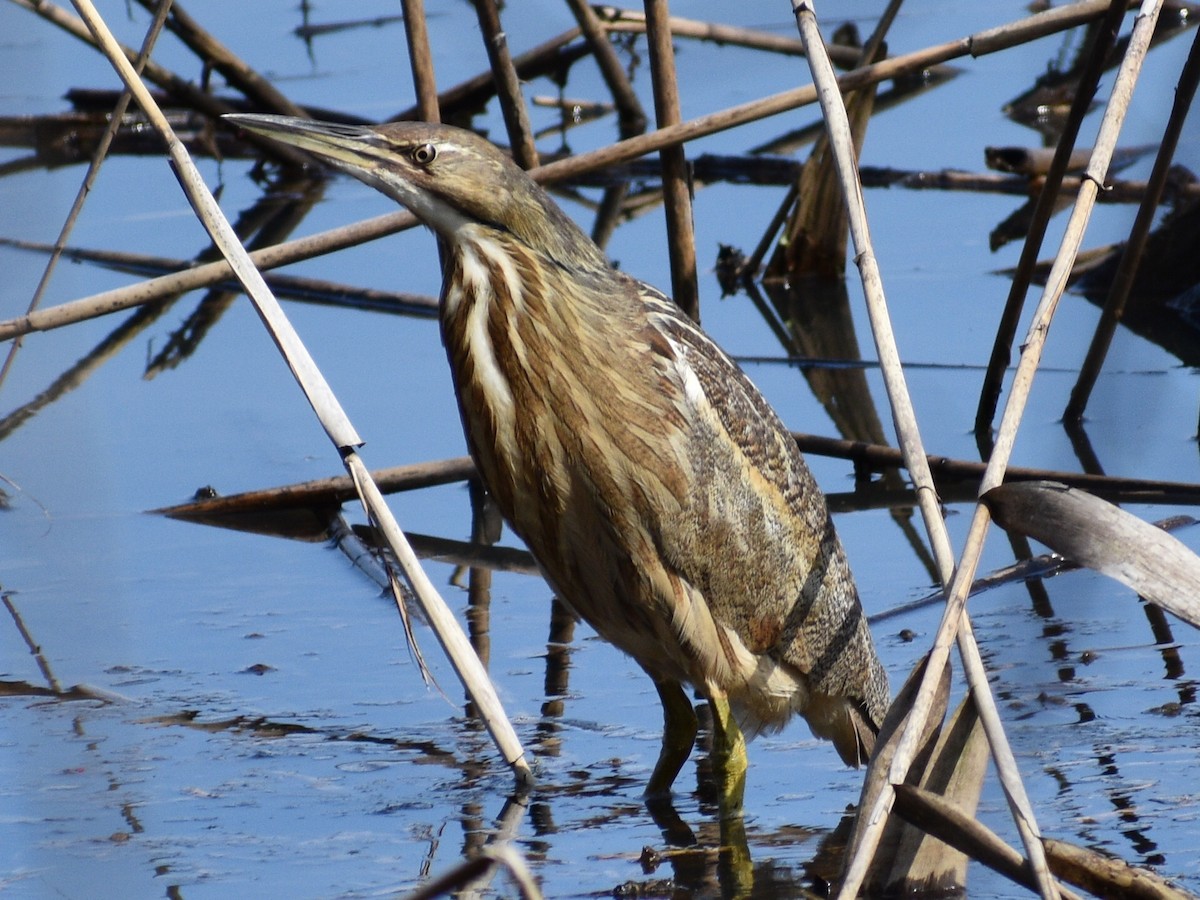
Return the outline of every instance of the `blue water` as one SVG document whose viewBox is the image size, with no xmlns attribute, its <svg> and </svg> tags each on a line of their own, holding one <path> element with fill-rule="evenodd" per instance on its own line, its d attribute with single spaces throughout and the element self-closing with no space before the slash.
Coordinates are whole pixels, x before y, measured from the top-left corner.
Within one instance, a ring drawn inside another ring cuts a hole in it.
<svg viewBox="0 0 1200 900">
<path fill-rule="evenodd" d="M 0 443 L 0 471 L 11 507 L 0 514 L 0 584 L 13 607 L 0 617 L 0 680 L 16 687 L 0 704 L 0 889 L 10 896 L 392 896 L 452 867 L 494 834 L 512 783 L 485 734 L 463 714 L 460 688 L 427 632 L 419 631 L 442 692 L 422 686 L 391 602 L 331 547 L 172 522 L 144 511 L 183 501 L 204 484 L 228 493 L 336 474 L 341 466 L 247 303 L 234 303 L 185 365 L 145 381 L 144 366 L 198 302 L 190 295 L 95 365 Z M 1194 699 L 1195 629 L 1174 621 L 1167 655 L 1130 590 L 1096 574 L 1074 572 L 1046 583 L 1053 611 L 1036 612 L 1024 586 L 999 588 L 973 602 L 976 628 L 1010 738 L 1045 833 L 1112 852 L 1200 890 L 1200 828 L 1190 773 L 1200 741 Z M 569 682 L 559 715 L 544 715 L 550 591 L 538 578 L 497 572 L 491 584 L 489 669 L 522 741 L 534 752 L 540 787 L 511 827 L 547 897 L 607 895 L 618 884 L 674 876 L 685 897 L 719 893 L 715 853 L 693 855 L 645 872 L 638 855 L 669 844 L 639 799 L 658 750 L 660 712 L 648 679 L 582 625 L 567 648 Z M 892 190 L 867 192 L 876 246 L 919 420 L 930 452 L 977 459 L 972 432 L 976 395 L 1008 282 L 990 273 L 1015 263 L 1019 247 L 988 250 L 988 232 L 1021 202 L 1009 196 Z M 286 303 L 286 310 L 364 438 L 367 463 L 384 466 L 460 455 L 465 451 L 435 322 Z M 290 33 L 301 19 L 291 3 L 217 3 L 190 11 L 296 100 L 380 117 L 412 103 L 401 26 L 336 33 L 307 48 Z M 1037 135 L 1003 117 L 999 108 L 1079 41 L 1071 35 L 960 65 L 960 77 L 872 121 L 863 164 L 980 171 L 985 144 L 1037 145 Z M 858 795 L 860 779 L 799 724 L 752 744 L 745 822 L 760 895 L 793 896 L 821 842 Z M 1119 333 L 1088 413 L 1088 435 L 1108 473 L 1197 482 L 1196 373 L 1141 337 Z M 207 243 L 165 163 L 150 157 L 109 160 L 72 243 L 189 259 Z M 735 355 L 779 356 L 779 345 L 744 297 L 722 301 L 711 268 L 718 242 L 753 248 L 782 189 L 717 185 L 698 189 L 695 212 L 705 326 Z M 112 70 L 77 43 L 13 6 L 0 6 L 0 114 L 63 111 L 69 87 L 114 87 Z M 1098 313 L 1080 297 L 1064 298 L 1016 449 L 1016 464 L 1077 470 L 1080 465 L 1058 421 Z M 694 116 L 808 81 L 802 60 L 678 41 L 684 116 Z M 887 510 L 865 510 L 836 517 L 868 611 L 874 614 L 928 592 L 930 575 Z M 372 287 L 436 294 L 439 278 L 433 239 L 418 231 L 292 268 L 291 272 Z M 107 338 L 123 314 L 28 338 L 0 395 L 0 416 L 25 405 Z M 6 175 L 0 200 L 0 236 L 52 241 L 83 170 L 75 167 Z M 1022 16 L 1021 3 L 917 5 L 901 15 L 888 41 L 897 54 Z M 1153 51 L 1122 144 L 1157 143 L 1190 38 L 1183 36 Z M 470 7 L 429 5 L 439 81 L 450 85 L 483 67 Z M 472 524 L 467 490 L 452 485 L 391 498 L 403 527 L 465 540 Z M 793 428 L 827 435 L 835 430 L 795 367 L 755 362 L 746 368 Z M 656 208 L 619 228 L 607 249 L 627 272 L 668 285 L 661 215 Z M 936 608 L 882 623 L 875 638 L 894 685 L 903 679 L 937 628 Z M 389 211 L 390 202 L 348 179 L 334 179 L 298 234 Z M 505 25 L 518 52 L 571 26 L 561 3 L 512 4 Z M 0 318 L 21 314 L 40 273 L 41 258 L 1 247 Z M 786 5 L 694 3 L 676 13 L 794 33 Z M 807 109 L 705 139 L 689 152 L 737 153 L 813 119 Z M 260 196 L 246 161 L 200 162 L 231 218 Z M 61 265 L 45 303 L 73 300 L 132 280 L 94 266 Z M 714 848 L 718 829 L 689 765 L 681 776 L 675 808 L 705 847 Z M 1135 211 L 1106 205 L 1095 214 L 1088 247 L 1122 239 Z M 980 816 L 1012 843 L 1017 841 L 997 786 L 986 785 Z M 139 44 L 146 14 L 111 3 L 105 13 L 127 43 Z M 850 464 L 809 459 L 828 493 L 853 490 Z M 449 563 L 430 562 L 431 577 L 460 614 L 468 603 Z M 569 147 L 581 151 L 613 140 L 611 119 L 570 132 Z M 600 79 L 581 63 L 564 91 L 569 97 L 604 98 Z M 972 896 L 1008 897 L 1014 889 L 985 870 L 971 870 Z M 316 21 L 395 13 L 391 4 L 316 9 Z M 201 73 L 169 35 L 156 58 L 194 79 Z M 848 283 L 863 356 L 874 356 L 854 276 Z M 981 571 L 1013 562 L 1006 539 L 991 534 Z M 30 690 L 81 685 L 109 699 L 49 699 Z M 1200 143 L 1190 123 L 1176 161 L 1197 169 Z M 959 547 L 971 509 L 949 506 L 950 533 Z M 875 3 L 837 6 L 869 30 Z M 882 420 L 889 421 L 881 379 L 872 369 L 867 378 Z M 1132 505 L 1143 519 L 1196 510 Z M 582 203 L 565 205 L 587 228 L 593 215 Z M 552 83 L 534 82 L 526 96 L 556 94 Z M 18 629 L 17 618 L 40 649 L 44 669 Z M 478 122 L 504 134 L 493 109 Z M 649 96 L 644 55 L 635 83 Z M 554 113 L 534 110 L 537 126 L 553 124 Z M 1149 159 L 1123 174 L 1144 179 Z"/>
</svg>

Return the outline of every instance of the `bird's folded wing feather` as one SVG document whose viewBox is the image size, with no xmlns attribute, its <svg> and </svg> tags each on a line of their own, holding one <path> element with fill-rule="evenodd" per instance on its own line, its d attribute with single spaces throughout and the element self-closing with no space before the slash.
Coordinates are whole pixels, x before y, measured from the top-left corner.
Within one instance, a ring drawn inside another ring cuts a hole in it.
<svg viewBox="0 0 1200 900">
<path fill-rule="evenodd" d="M 779 492 L 794 511 L 812 518 L 805 524 L 814 531 L 824 528 L 824 504 L 804 503 L 805 496 L 817 488 L 793 438 L 775 412 L 739 366 L 667 298 L 656 290 L 642 284 L 643 297 L 679 354 L 677 365 L 693 374 L 701 396 L 694 398 L 704 409 L 695 411 L 713 415 L 732 443 L 726 452 L 737 452 L 745 459 L 745 479 L 756 483 L 745 485 L 748 491 L 759 490 L 758 479 L 762 479 Z"/>
</svg>

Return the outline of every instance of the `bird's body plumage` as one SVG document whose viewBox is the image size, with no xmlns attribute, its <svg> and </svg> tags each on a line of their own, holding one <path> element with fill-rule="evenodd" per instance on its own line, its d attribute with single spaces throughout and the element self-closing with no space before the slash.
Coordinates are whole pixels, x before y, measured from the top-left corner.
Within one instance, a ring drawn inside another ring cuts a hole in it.
<svg viewBox="0 0 1200 900">
<path fill-rule="evenodd" d="M 413 123 L 366 129 L 367 141 L 397 154 L 400 171 L 365 174 L 331 152 L 288 135 L 276 135 L 321 154 L 411 207 L 445 241 L 441 329 L 471 454 L 501 512 L 529 547 L 557 594 L 602 636 L 635 659 L 660 686 L 689 682 L 709 698 L 726 698 L 747 734 L 776 729 L 798 712 L 852 764 L 869 756 L 888 701 L 886 676 L 876 656 L 843 550 L 817 486 L 787 429 L 737 365 L 663 294 L 617 270 L 531 179 L 489 143 L 458 129 Z"/>
<path fill-rule="evenodd" d="M 737 366 L 667 299 L 650 287 L 608 267 L 563 271 L 536 259 L 537 250 L 496 229 L 467 228 L 452 243 L 441 321 L 473 457 L 502 512 L 533 552 L 553 587 L 599 634 L 632 656 L 653 677 L 725 692 L 748 733 L 780 727 L 795 712 L 824 710 L 815 730 L 853 759 L 870 749 L 857 720 L 881 716 L 887 693 L 876 663 L 862 697 L 844 696 L 864 658 L 844 650 L 870 640 L 842 549 L 809 471 L 784 426 Z M 839 726 L 835 698 L 851 701 Z M 520 406 L 522 417 L 492 412 Z"/>
</svg>

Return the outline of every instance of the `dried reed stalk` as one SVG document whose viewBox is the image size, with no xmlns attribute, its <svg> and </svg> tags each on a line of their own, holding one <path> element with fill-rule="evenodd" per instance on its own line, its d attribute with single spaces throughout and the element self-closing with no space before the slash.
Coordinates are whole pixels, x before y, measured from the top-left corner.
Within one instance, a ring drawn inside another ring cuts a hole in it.
<svg viewBox="0 0 1200 900">
<path fill-rule="evenodd" d="M 339 505 L 356 496 L 353 481 L 347 476 L 336 476 L 237 494 L 199 499 L 174 506 L 150 510 L 152 514 L 192 520 L 212 520 L 263 511 L 327 505 Z M 384 492 L 406 491 L 464 481 L 477 475 L 470 457 L 456 457 L 447 459 L 374 470 L 371 477 Z"/>
<path fill-rule="evenodd" d="M 570 44 L 580 36 L 579 28 L 572 28 L 513 58 L 513 64 L 520 79 L 528 79 L 555 69 L 560 65 L 585 55 L 587 48 L 581 44 L 575 48 Z M 440 115 L 444 118 L 456 112 L 471 112 L 483 105 L 495 94 L 495 84 L 492 71 L 486 70 L 439 93 L 437 97 Z M 419 104 L 387 117 L 386 121 L 422 119 L 421 108 Z"/>
<path fill-rule="evenodd" d="M 305 118 L 309 117 L 307 112 L 285 95 L 270 81 L 238 56 L 184 11 L 178 0 L 165 4 L 169 9 L 167 26 L 206 66 L 219 72 L 227 82 L 263 111 Z M 148 11 L 154 12 L 165 5 L 157 0 L 137 0 Z"/>
<path fill-rule="evenodd" d="M 975 421 L 976 434 L 982 436 L 990 429 L 1001 393 L 1003 379 L 1010 363 L 1012 343 L 1048 224 L 1058 208 L 1061 182 L 1070 164 L 1080 127 L 1091 106 L 1109 55 L 1114 45 L 1128 5 L 1127 0 L 1111 0 L 1111 5 L 1100 25 L 1093 30 L 1094 35 L 1067 119 L 1060 135 L 1049 170 L 1046 174 L 1026 232 L 1026 237 L 995 336 L 991 355 L 982 385 Z"/>
<path fill-rule="evenodd" d="M 804 54 L 803 42 L 797 39 L 760 30 L 672 16 L 668 21 L 672 36 L 711 42 L 721 46 L 726 45 L 796 56 Z M 606 29 L 613 32 L 641 33 L 647 29 L 647 18 L 645 14 L 610 6 L 596 7 L 598 16 L 603 20 Z M 856 48 L 831 44 L 827 49 L 830 58 L 840 65 L 853 66 L 858 63 L 860 54 Z"/>
<path fill-rule="evenodd" d="M 664 204 L 665 208 L 673 296 L 676 304 L 694 320 L 699 321 L 700 312 L 691 200 L 691 190 L 684 147 L 680 144 L 660 150 Z M 645 0 L 650 61 L 657 125 L 659 129 L 680 123 L 681 119 L 667 0 Z"/>
<path fill-rule="evenodd" d="M 575 17 L 591 49 L 595 60 L 617 107 L 620 137 L 627 138 L 644 132 L 647 120 L 639 99 L 633 88 L 625 68 L 608 38 L 606 25 L 600 21 L 596 10 L 585 0 L 567 0 L 567 5 Z"/>
<path fill-rule="evenodd" d="M 84 320 L 156 301 L 194 289 L 211 286 L 235 276 L 229 261 L 223 260 L 192 267 L 169 275 L 150 279 L 130 286 L 114 289 L 9 320 L 0 323 L 0 341 L 35 331 L 49 330 Z M 332 252 L 415 226 L 417 219 L 406 211 L 398 211 L 252 252 L 248 257 L 260 269 L 269 269 Z"/>
<path fill-rule="evenodd" d="M 514 159 L 524 169 L 532 169 L 538 165 L 539 159 L 527 110 L 520 88 L 520 83 L 501 23 L 496 0 L 475 0 L 474 5 L 480 25 L 497 92 L 497 96 L 505 123 Z"/>
<path fill-rule="evenodd" d="M 842 94 L 882 81 L 919 72 L 931 66 L 967 55 L 978 56 L 994 53 L 1089 22 L 1108 8 L 1107 0 L 1082 0 L 1071 5 L 1039 13 L 1011 23 L 851 71 L 837 79 Z M 641 136 L 543 166 L 535 178 L 551 181 L 574 177 L 583 172 L 627 162 L 670 145 L 691 140 L 807 105 L 816 100 L 816 91 L 810 84 L 700 117 Z"/>
<path fill-rule="evenodd" d="M 477 880 L 486 877 L 498 867 L 505 868 L 517 887 L 521 900 L 542 900 L 543 895 L 523 856 L 508 843 L 485 847 L 478 855 L 468 858 L 446 873 L 427 882 L 406 895 L 406 900 L 431 900 L 452 894 L 461 896 L 463 890 L 470 889 Z"/>
<path fill-rule="evenodd" d="M 1066 420 L 1078 423 L 1081 419 L 1134 282 L 1142 252 L 1148 238 L 1167 180 L 1175 150 L 1200 80 L 1200 30 L 1198 30 L 1178 82 L 1172 109 L 1144 195 L 1095 331 L 1064 414 Z"/>
<path fill-rule="evenodd" d="M 424 317 L 437 317 L 438 301 L 436 296 L 357 287 L 343 283 L 307 277 L 270 273 L 263 276 L 275 295 L 302 301 L 378 309 Z M 73 261 L 92 262 L 117 271 L 144 274 L 155 272 L 185 271 L 194 263 L 188 260 L 123 251 L 67 247 L 61 250 L 61 255 Z M 14 239 L 0 238 L 0 245 L 33 252 L 52 253 L 57 245 Z M 240 291 L 240 285 L 232 275 L 226 281 L 213 283 L 207 287 Z"/>
<path fill-rule="evenodd" d="M 238 276 L 280 350 L 359 489 L 359 495 L 369 517 L 379 525 L 436 634 L 502 755 L 513 769 L 519 783 L 528 784 L 533 778 L 523 749 L 502 707 L 491 682 L 456 620 L 420 566 L 355 448 L 363 444 L 320 372 L 247 255 L 183 147 L 90 0 L 73 0 L 95 39 L 167 145 L 176 175 L 201 221 Z M 403 598 L 393 580 L 396 600 L 404 617 Z"/>
<path fill-rule="evenodd" d="M 1103 181 L 1161 6 L 1161 0 L 1145 0 L 1137 17 L 1102 120 L 1093 155 L 1028 334 L 1003 416 L 997 441 L 981 485 L 981 494 L 1001 483 L 1055 309 L 1062 294 L 1098 192 Z M 947 591 L 947 606 L 930 654 L 930 671 L 948 661 L 950 642 L 963 633 L 965 602 L 980 558 L 990 516 L 982 502 L 976 508 L 960 560 Z M 865 874 L 866 857 L 860 854 L 853 863 L 842 891 L 851 897 Z M 886 815 L 891 795 L 884 795 L 866 815 L 871 828 Z M 911 756 L 920 732 L 914 726 L 901 741 L 907 744 L 906 754 Z M 1017 820 L 1024 839 L 1034 828 L 1032 821 Z M 904 773 L 893 770 L 891 783 L 901 783 Z"/>
<path fill-rule="evenodd" d="M 1051 870 L 1062 879 L 1087 890 L 1091 896 L 1139 900 L 1194 900 L 1194 895 L 1180 889 L 1148 869 L 1135 867 L 1090 849 L 1048 838 L 1044 841 Z M 985 865 L 1019 883 L 1031 888 L 1036 887 L 1022 858 L 997 835 L 935 794 L 909 785 L 901 786 L 902 802 L 896 805 L 906 820 L 917 822 L 951 845 L 960 848 Z M 1080 896 L 1066 888 L 1059 888 L 1063 900 L 1072 900 Z"/>
<path fill-rule="evenodd" d="M 100 169 L 132 98 L 131 92 L 126 88 L 120 94 L 93 154 L 83 180 L 64 221 L 27 308 L 26 316 L 38 308 L 84 204 L 92 189 Z M 171 6 L 170 0 L 164 0 L 159 5 L 133 64 L 134 70 L 140 74 L 148 61 L 162 29 Z M 4 383 L 22 343 L 19 337 L 11 346 L 0 369 L 0 384 Z"/>
<path fill-rule="evenodd" d="M 215 119 L 224 114 L 236 111 L 227 104 L 183 77 L 150 60 L 144 66 L 145 77 L 174 96 Z M 47 0 L 12 0 L 16 5 L 33 12 L 77 38 L 100 49 L 98 41 L 93 35 L 85 22 Z M 304 154 L 288 147 L 272 147 L 270 140 L 253 137 L 254 144 L 271 158 L 285 160 L 296 165 L 304 164 L 306 158 Z M 125 60 L 132 61 L 137 58 L 135 52 L 119 44 L 114 44 Z"/>
<path fill-rule="evenodd" d="M 949 585 L 953 576 L 953 552 L 933 483 L 891 325 L 880 274 L 872 246 L 850 126 L 831 63 L 826 57 L 813 6 L 805 0 L 793 0 L 793 8 L 818 94 L 848 208 L 850 228 L 876 346 L 903 455 L 917 491 L 919 505 L 943 583 Z M 944 655 L 931 652 L 922 682 L 888 769 L 888 776 L 875 796 L 865 827 L 858 830 L 839 895 L 855 897 L 865 879 L 895 797 L 892 785 L 905 782 L 932 710 L 935 691 L 949 663 L 948 648 Z M 1018 823 L 1027 822 L 1021 833 L 1046 898 L 1056 897 L 1033 820 L 1003 729 L 966 615 L 954 623 L 965 668 L 977 708 Z"/>
<path fill-rule="evenodd" d="M 787 193 L 795 202 L 786 227 L 764 276 L 764 280 L 793 282 L 806 277 L 828 280 L 839 279 L 844 275 L 849 231 L 844 193 L 835 171 L 836 164 L 827 129 L 821 128 L 793 189 Z M 875 108 L 876 85 L 850 93 L 844 98 L 855 159 L 859 159 L 870 119 Z M 881 57 L 887 31 L 893 22 L 901 0 L 892 0 L 869 38 L 858 53 L 857 66 L 865 66 Z M 750 271 L 757 271 L 757 260 L 753 257 L 746 263 Z M 767 230 L 772 235 L 777 229 L 773 219 Z"/>
<path fill-rule="evenodd" d="M 424 0 L 402 0 L 404 23 L 419 117 L 425 122 L 441 122 L 441 113 L 433 62 L 424 10 Z"/>
<path fill-rule="evenodd" d="M 1056 481 L 1098 495 L 1128 493 L 1130 502 L 1194 504 L 1200 502 L 1200 484 L 1193 482 L 1180 482 L 1010 466 L 1005 468 L 1005 482 L 1040 480 Z M 877 471 L 906 465 L 901 451 L 889 446 L 801 433 L 792 433 L 803 453 L 852 460 L 857 470 Z M 941 488 L 963 481 L 979 483 L 987 469 L 985 463 L 930 454 L 927 458 L 936 484 Z"/>
</svg>

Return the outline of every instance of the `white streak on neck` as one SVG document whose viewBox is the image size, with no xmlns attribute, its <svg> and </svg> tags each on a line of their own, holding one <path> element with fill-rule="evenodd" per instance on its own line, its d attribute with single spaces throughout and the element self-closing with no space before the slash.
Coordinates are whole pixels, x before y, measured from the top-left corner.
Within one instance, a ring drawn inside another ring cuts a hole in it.
<svg viewBox="0 0 1200 900">
<path fill-rule="evenodd" d="M 489 330 L 492 305 L 496 302 L 491 280 L 499 275 L 513 301 L 512 318 L 525 313 L 522 285 L 515 266 L 505 249 L 481 229 L 468 225 L 458 231 L 453 249 L 457 255 L 463 282 L 461 288 L 449 290 L 445 298 L 447 316 L 466 315 L 464 333 L 467 353 L 473 363 L 475 388 L 484 394 L 488 405 L 497 412 L 493 418 L 500 430 L 497 436 L 502 445 L 512 447 L 515 437 L 507 424 L 513 421 L 514 399 L 509 381 L 499 364 Z M 526 365 L 525 350 L 515 327 L 506 323 L 505 330 L 520 365 Z"/>
</svg>

